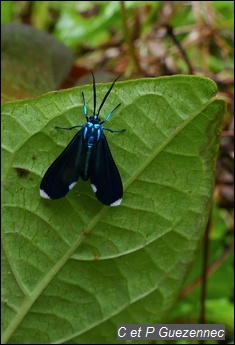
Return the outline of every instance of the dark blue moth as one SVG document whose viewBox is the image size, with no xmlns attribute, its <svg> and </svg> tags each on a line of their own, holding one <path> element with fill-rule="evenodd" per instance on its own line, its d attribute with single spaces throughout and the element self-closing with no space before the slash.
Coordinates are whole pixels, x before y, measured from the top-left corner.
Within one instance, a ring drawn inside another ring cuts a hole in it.
<svg viewBox="0 0 235 345">
<path fill-rule="evenodd" d="M 52 199 L 57 199 L 65 196 L 75 185 L 80 177 L 85 181 L 89 179 L 93 190 L 98 200 L 105 205 L 114 206 L 120 205 L 123 195 L 123 188 L 120 175 L 112 156 L 104 133 L 104 129 L 111 132 L 121 132 L 125 130 L 112 130 L 101 125 L 108 120 L 116 109 L 121 105 L 119 103 L 106 117 L 102 122 L 99 117 L 100 112 L 106 100 L 118 78 L 115 79 L 103 99 L 96 114 L 96 93 L 95 78 L 91 71 L 93 80 L 94 108 L 93 116 L 88 117 L 87 108 L 84 95 L 82 91 L 83 107 L 84 115 L 87 121 L 84 125 L 76 125 L 70 128 L 58 127 L 57 128 L 69 130 L 76 128 L 82 128 L 76 134 L 65 149 L 51 165 L 46 172 L 40 184 L 40 194 L 43 198 Z"/>
</svg>

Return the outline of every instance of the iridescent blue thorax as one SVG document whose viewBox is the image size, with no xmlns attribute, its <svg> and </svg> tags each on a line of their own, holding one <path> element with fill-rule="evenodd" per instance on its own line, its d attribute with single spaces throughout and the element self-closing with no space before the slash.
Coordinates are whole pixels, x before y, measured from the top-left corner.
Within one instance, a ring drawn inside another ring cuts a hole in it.
<svg viewBox="0 0 235 345">
<path fill-rule="evenodd" d="M 92 149 L 93 146 L 97 143 L 98 143 L 102 135 L 103 130 L 98 116 L 96 115 L 94 116 L 90 116 L 87 121 L 87 122 L 82 128 L 82 132 L 83 138 L 88 148 Z"/>
</svg>

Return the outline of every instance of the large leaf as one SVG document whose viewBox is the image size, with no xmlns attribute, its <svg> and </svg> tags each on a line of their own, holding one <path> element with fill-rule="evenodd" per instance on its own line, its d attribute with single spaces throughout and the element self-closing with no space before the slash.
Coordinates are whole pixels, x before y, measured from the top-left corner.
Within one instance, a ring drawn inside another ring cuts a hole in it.
<svg viewBox="0 0 235 345">
<path fill-rule="evenodd" d="M 105 207 L 96 200 L 88 182 L 79 181 L 67 197 L 57 200 L 45 200 L 39 197 L 38 190 L 41 178 L 47 168 L 62 150 L 76 132 L 56 130 L 55 125 L 67 127 L 84 122 L 81 91 L 85 92 L 89 113 L 92 114 L 93 102 L 92 87 L 88 86 L 47 94 L 37 98 L 3 105 L 2 161 L 3 165 L 2 211 L 3 235 L 3 343 L 106 343 L 116 343 L 116 323 L 156 323 L 164 320 L 165 313 L 172 307 L 205 229 L 210 209 L 214 182 L 215 166 L 225 102 L 216 98 L 217 89 L 215 83 L 208 79 L 194 76 L 173 76 L 117 83 L 102 110 L 103 119 L 120 101 L 121 106 L 106 125 L 113 129 L 127 128 L 125 133 L 105 133 L 124 183 L 124 199 L 119 207 Z M 97 85 L 98 104 L 107 90 L 108 85 Z"/>
</svg>

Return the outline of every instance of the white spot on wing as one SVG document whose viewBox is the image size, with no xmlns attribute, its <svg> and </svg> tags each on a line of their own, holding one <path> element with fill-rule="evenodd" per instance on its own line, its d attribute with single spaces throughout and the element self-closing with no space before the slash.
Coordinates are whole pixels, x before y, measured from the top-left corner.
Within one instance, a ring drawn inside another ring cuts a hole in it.
<svg viewBox="0 0 235 345">
<path fill-rule="evenodd" d="M 92 189 L 95 194 L 97 190 L 97 189 L 95 185 L 93 184 L 91 184 Z"/>
<path fill-rule="evenodd" d="M 41 197 L 46 199 L 50 199 L 49 195 L 44 191 L 45 190 L 40 189 L 40 195 Z"/>
<path fill-rule="evenodd" d="M 110 206 L 119 206 L 121 204 L 122 200 L 122 199 L 123 198 L 119 199 L 111 204 Z"/>
<path fill-rule="evenodd" d="M 119 199 L 108 206 L 119 206 L 121 204 L 122 200 L 122 198 Z M 97 189 L 95 185 L 93 184 L 91 184 L 92 189 L 95 194 L 97 191 Z"/>
<path fill-rule="evenodd" d="M 69 190 L 70 190 L 75 186 L 76 182 L 74 182 L 69 185 Z"/>
</svg>

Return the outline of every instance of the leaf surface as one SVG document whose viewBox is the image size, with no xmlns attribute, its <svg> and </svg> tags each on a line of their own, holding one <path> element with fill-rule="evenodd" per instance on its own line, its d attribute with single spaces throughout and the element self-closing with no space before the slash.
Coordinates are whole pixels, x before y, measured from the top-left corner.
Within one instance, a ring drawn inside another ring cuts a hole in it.
<svg viewBox="0 0 235 345">
<path fill-rule="evenodd" d="M 40 180 L 48 167 L 77 132 L 56 130 L 54 125 L 68 127 L 85 122 L 80 91 L 85 93 L 89 114 L 92 115 L 93 104 L 92 85 L 48 94 L 33 99 L 3 104 L 2 120 L 2 181 L 3 258 L 2 262 L 3 280 L 3 343 L 116 343 L 116 323 L 158 323 L 164 320 L 164 315 L 173 305 L 206 227 L 214 184 L 215 167 L 225 103 L 222 99 L 216 98 L 217 88 L 214 82 L 207 78 L 192 76 L 174 76 L 122 82 L 117 82 L 102 110 L 101 119 L 105 117 L 117 104 L 121 102 L 119 109 L 104 126 L 115 130 L 126 128 L 124 133 L 105 132 L 112 153 L 123 180 L 124 196 L 122 204 L 117 207 L 105 207 L 97 201 L 88 182 L 80 181 L 66 197 L 58 200 L 43 200 L 38 193 Z M 109 86 L 97 85 L 98 106 Z"/>
</svg>

